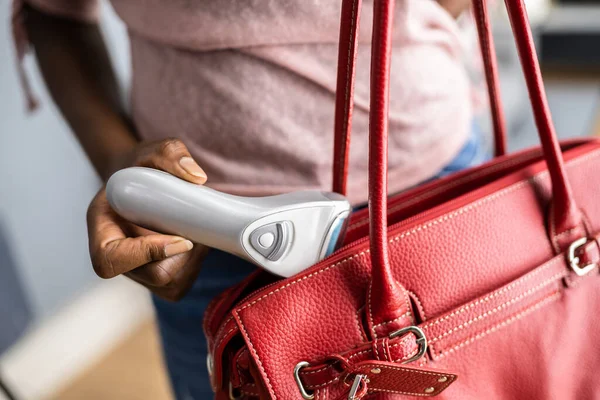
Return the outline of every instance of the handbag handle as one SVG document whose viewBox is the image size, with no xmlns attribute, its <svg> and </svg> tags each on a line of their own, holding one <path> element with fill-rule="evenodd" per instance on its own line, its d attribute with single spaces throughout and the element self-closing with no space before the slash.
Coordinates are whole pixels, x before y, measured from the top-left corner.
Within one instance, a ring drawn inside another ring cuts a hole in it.
<svg viewBox="0 0 600 400">
<path fill-rule="evenodd" d="M 370 327 L 376 337 L 375 326 L 398 318 L 405 310 L 406 290 L 395 281 L 388 260 L 387 213 L 387 143 L 389 96 L 394 0 L 374 0 L 371 70 L 371 84 L 369 148 L 369 199 L 370 245 L 372 268 L 372 279 L 368 299 Z M 551 118 L 528 20 L 523 0 L 505 0 L 534 113 L 535 120 L 552 185 L 553 205 L 550 217 L 554 239 L 563 233 L 581 226 L 581 214 L 576 206 L 567 178 L 562 155 Z M 345 115 L 349 120 L 341 125 L 345 130 L 336 131 L 337 144 L 343 143 L 345 150 L 335 154 L 339 156 L 347 152 L 350 131 L 351 101 L 347 98 L 352 94 L 353 82 L 345 82 L 346 92 L 338 91 L 336 106 L 336 126 L 342 116 L 337 113 L 343 106 L 350 109 Z M 355 56 L 357 39 L 358 17 L 356 6 L 360 6 L 360 0 L 348 0 L 343 3 L 342 25 L 349 23 L 356 28 L 343 27 L 341 33 L 350 44 L 347 49 Z M 474 0 L 480 17 L 484 18 L 480 24 L 488 29 L 482 31 L 487 39 L 491 39 L 484 0 Z M 343 78 L 354 81 L 354 65 L 340 70 L 344 75 L 338 77 L 338 85 Z M 498 74 L 486 73 L 486 77 L 496 79 Z M 485 47 L 491 50 L 491 40 L 487 41 Z M 347 154 L 343 163 L 337 165 L 346 166 Z M 340 55 L 343 50 L 341 40 Z M 378 293 L 372 298 L 370 293 Z M 491 64 L 486 64 L 487 70 Z"/>
<path fill-rule="evenodd" d="M 342 2 L 339 46 L 338 51 L 338 68 L 335 111 L 333 173 L 333 191 L 345 195 L 347 190 L 348 162 L 351 132 L 355 78 L 358 38 L 362 0 L 351 0 Z M 500 87 L 498 75 L 497 60 L 487 8 L 482 1 L 474 1 L 473 10 L 483 62 L 493 127 L 495 149 L 494 153 L 496 157 L 506 154 L 506 145 L 507 139 L 505 118 L 501 104 Z"/>
</svg>

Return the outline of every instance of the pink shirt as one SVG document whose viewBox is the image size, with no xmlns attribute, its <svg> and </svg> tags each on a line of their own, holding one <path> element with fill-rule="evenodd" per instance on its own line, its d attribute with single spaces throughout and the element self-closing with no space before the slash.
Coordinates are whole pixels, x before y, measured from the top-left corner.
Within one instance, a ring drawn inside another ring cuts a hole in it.
<svg viewBox="0 0 600 400">
<path fill-rule="evenodd" d="M 180 136 L 209 177 L 209 185 L 222 191 L 246 195 L 261 195 L 301 189 L 331 189 L 334 98 L 340 0 L 112 0 L 112 5 L 128 27 L 131 43 L 133 77 L 131 91 L 132 115 L 140 136 L 146 140 Z M 434 0 L 397 0 L 391 95 L 389 152 L 389 191 L 399 191 L 431 177 L 456 155 L 469 134 L 473 113 L 471 85 L 463 64 L 464 52 L 458 25 Z M 368 88 L 372 0 L 365 0 L 361 25 L 353 132 L 350 160 L 349 196 L 354 203 L 366 200 L 368 153 Z M 98 14 L 97 0 L 25 0 L 48 12 L 84 21 L 96 21 Z M 15 31 L 20 55 L 24 54 L 26 39 L 19 23 L 22 0 L 15 0 Z"/>
</svg>

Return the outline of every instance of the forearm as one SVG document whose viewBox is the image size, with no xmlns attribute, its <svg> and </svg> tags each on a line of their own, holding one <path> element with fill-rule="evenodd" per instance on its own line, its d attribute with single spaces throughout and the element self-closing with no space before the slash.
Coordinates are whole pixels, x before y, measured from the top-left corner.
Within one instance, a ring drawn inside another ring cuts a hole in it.
<svg viewBox="0 0 600 400">
<path fill-rule="evenodd" d="M 98 25 L 81 23 L 52 16 L 28 7 L 26 23 L 29 36 L 34 48 L 41 71 L 54 101 L 69 124 L 99 175 L 106 180 L 115 167 L 111 163 L 118 155 L 127 153 L 136 145 L 137 140 L 126 117 L 119 95 L 119 90 L 113 69 Z"/>
</svg>

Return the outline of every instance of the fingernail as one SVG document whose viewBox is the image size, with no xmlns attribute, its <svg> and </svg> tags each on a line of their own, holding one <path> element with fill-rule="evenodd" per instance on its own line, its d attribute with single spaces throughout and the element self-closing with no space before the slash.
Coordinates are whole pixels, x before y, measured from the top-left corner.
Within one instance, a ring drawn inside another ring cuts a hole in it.
<svg viewBox="0 0 600 400">
<path fill-rule="evenodd" d="M 171 256 L 187 252 L 193 248 L 193 243 L 188 240 L 183 240 L 177 242 L 166 245 L 164 249 L 165 255 L 167 257 L 171 257 Z"/>
<path fill-rule="evenodd" d="M 189 173 L 197 177 L 207 179 L 207 176 L 203 169 L 190 157 L 182 157 L 179 162 L 182 167 Z"/>
</svg>

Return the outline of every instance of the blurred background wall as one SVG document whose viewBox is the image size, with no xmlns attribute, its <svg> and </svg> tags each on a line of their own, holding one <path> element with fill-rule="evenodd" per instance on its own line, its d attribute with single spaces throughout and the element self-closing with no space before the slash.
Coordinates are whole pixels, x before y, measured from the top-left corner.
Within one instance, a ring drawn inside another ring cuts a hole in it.
<svg viewBox="0 0 600 400">
<path fill-rule="evenodd" d="M 48 397 L 103 356 L 125 337 L 152 316 L 149 298 L 144 290 L 124 279 L 101 281 L 93 273 L 88 255 L 85 216 L 87 205 L 100 186 L 100 181 L 48 95 L 33 57 L 27 57 L 25 66 L 35 94 L 40 100 L 41 108 L 29 115 L 25 109 L 25 100 L 18 80 L 10 22 L 10 0 L 0 0 L 0 129 L 0 225 L 2 229 L 0 248 L 0 290 L 6 288 L 0 309 L 0 351 L 0 373 L 22 399 L 40 399 Z M 106 2 L 103 12 L 102 25 L 119 78 L 126 88 L 130 74 L 128 41 L 125 28 Z M 26 335 L 5 353 L 5 348 L 27 324 Z"/>
<path fill-rule="evenodd" d="M 87 379 L 98 383 L 93 391 L 104 394 L 94 398 L 164 398 L 159 395 L 144 397 L 141 389 L 158 390 L 152 384 L 158 384 L 165 398 L 169 397 L 163 371 L 156 367 L 145 382 L 132 376 L 125 381 L 126 372 L 118 368 L 128 366 L 137 371 L 144 367 L 159 365 L 160 359 L 155 335 L 138 331 L 153 319 L 147 292 L 124 279 L 101 281 L 93 274 L 88 257 L 85 214 L 88 203 L 99 187 L 100 182 L 48 96 L 32 57 L 27 57 L 26 66 L 35 94 L 41 99 L 41 109 L 28 116 L 17 76 L 10 29 L 10 0 L 0 0 L 0 150 L 0 223 L 3 233 L 0 245 L 0 281 L 12 289 L 3 291 L 8 300 L 0 296 L 0 302 L 11 302 L 9 307 L 0 307 L 0 319 L 11 313 L 16 322 L 4 340 L 0 334 L 0 373 L 23 399 L 92 398 L 89 392 L 74 391 L 69 398 L 64 389 L 75 379 Z M 548 72 L 545 77 L 550 104 L 559 135 L 564 138 L 589 134 L 598 128 L 599 74 L 583 74 L 577 71 Z M 571 32 L 588 37 L 600 27 L 600 18 L 589 18 L 598 7 L 586 5 L 559 10 L 545 0 L 530 0 L 527 5 L 535 22 L 539 48 L 548 55 L 548 65 L 566 67 L 585 64 L 574 52 L 560 52 L 561 47 L 573 48 Z M 509 28 L 501 12 L 496 18 L 495 31 L 510 139 L 511 150 L 537 144 L 537 138 Z M 119 77 L 126 88 L 130 76 L 128 46 L 125 28 L 105 3 L 102 23 Z M 101 392 L 113 386 L 140 385 L 127 396 L 113 397 Z M 98 365 L 116 350 L 126 356 L 112 357 L 114 374 L 103 375 Z M 572 27 L 578 16 L 590 22 L 588 28 Z M 27 324 L 26 332 L 5 353 L 1 344 L 15 341 Z M 8 324 L 0 320 L 0 330 L 8 333 Z M 594 51 L 587 45 L 582 53 Z M 592 62 L 587 69 L 599 69 Z"/>
<path fill-rule="evenodd" d="M 30 115 L 25 112 L 25 102 L 16 72 L 10 25 L 10 5 L 8 0 L 2 0 L 0 12 L 0 84 L 0 213 L 24 284 L 30 296 L 29 300 L 35 317 L 44 317 L 55 311 L 76 293 L 87 289 L 95 280 L 89 262 L 84 218 L 87 204 L 100 186 L 100 182 L 50 98 L 37 70 L 33 57 L 26 57 L 26 68 L 32 81 L 34 93 L 39 96 L 41 105 L 38 111 Z M 126 33 L 122 25 L 109 8 L 105 6 L 103 25 L 110 42 L 110 48 L 120 77 L 125 82 L 129 76 L 129 59 Z"/>
</svg>

